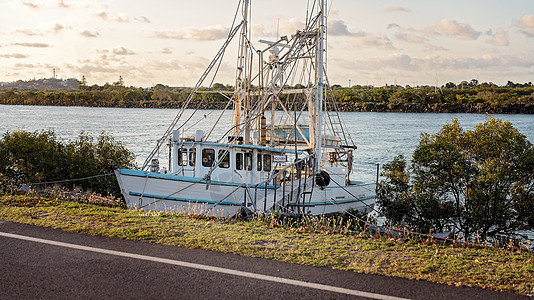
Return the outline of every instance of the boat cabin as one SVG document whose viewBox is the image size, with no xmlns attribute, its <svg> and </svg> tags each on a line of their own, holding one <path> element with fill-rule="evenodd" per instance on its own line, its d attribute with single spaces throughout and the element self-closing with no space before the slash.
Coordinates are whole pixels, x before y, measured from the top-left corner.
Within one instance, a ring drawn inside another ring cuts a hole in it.
<svg viewBox="0 0 534 300">
<path fill-rule="evenodd" d="M 153 172 L 162 172 L 180 176 L 200 178 L 205 178 L 207 174 L 211 180 L 225 182 L 232 182 L 252 184 L 268 179 L 275 168 L 281 169 L 289 161 L 293 161 L 295 154 L 295 149 L 289 150 L 259 145 L 249 145 L 229 143 L 219 143 L 205 142 L 200 138 L 194 140 L 190 138 L 180 138 L 178 134 L 174 134 L 171 142 L 170 149 L 169 170 L 163 169 L 159 171 L 159 167 L 154 165 Z"/>
</svg>

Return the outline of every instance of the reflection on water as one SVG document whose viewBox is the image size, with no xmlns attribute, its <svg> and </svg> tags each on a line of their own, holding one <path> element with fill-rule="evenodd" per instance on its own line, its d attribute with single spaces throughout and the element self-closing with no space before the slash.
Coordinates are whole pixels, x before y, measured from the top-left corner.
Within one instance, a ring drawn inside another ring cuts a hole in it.
<svg viewBox="0 0 534 300">
<path fill-rule="evenodd" d="M 54 129 L 57 135 L 64 139 L 74 139 L 83 130 L 94 136 L 105 130 L 122 142 L 136 154 L 138 165 L 143 162 L 179 110 L 164 109 L 61 107 L 23 106 L 0 105 L 0 132 L 24 129 L 28 131 Z M 487 118 L 485 114 L 402 113 L 345 112 L 341 114 L 347 126 L 348 131 L 358 148 L 355 152 L 354 179 L 372 181 L 376 180 L 376 163 L 383 164 L 392 160 L 395 155 L 402 154 L 409 158 L 419 141 L 419 137 L 422 132 L 435 133 L 454 118 L 458 119 L 464 130 L 472 129 Z M 221 115 L 221 111 L 199 111 L 192 116 L 192 110 L 188 110 L 181 119 L 192 117 L 190 121 L 183 129 L 193 134 L 195 129 L 203 129 L 206 133 Z M 534 139 L 534 115 L 494 115 L 494 117 L 509 121 L 523 133 L 532 143 Z M 212 133 L 211 139 L 219 139 L 231 126 L 231 113 L 227 112 L 220 118 L 221 129 Z M 164 162 L 167 155 L 165 149 L 161 157 Z"/>
</svg>

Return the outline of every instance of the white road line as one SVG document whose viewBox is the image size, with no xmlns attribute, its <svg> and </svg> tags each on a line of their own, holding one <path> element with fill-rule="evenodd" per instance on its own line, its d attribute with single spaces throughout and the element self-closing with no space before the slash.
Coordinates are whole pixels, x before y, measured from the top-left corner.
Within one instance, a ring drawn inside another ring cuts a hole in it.
<svg viewBox="0 0 534 300">
<path fill-rule="evenodd" d="M 196 269 L 214 272 L 249 278 L 297 286 L 351 295 L 375 299 L 399 300 L 407 298 L 401 298 L 373 293 L 355 290 L 320 284 L 296 280 L 241 271 L 181 261 L 136 254 L 79 245 L 55 241 L 2 232 L 0 232 L 0 236 L 28 241 L 68 248 L 99 253 L 154 262 L 167 264 Z"/>
</svg>

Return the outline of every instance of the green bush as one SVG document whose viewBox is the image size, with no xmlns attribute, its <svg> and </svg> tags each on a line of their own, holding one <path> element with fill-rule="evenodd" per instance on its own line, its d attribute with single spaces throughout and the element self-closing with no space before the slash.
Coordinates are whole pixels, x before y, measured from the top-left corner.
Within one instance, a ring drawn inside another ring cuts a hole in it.
<svg viewBox="0 0 534 300">
<path fill-rule="evenodd" d="M 67 142 L 60 140 L 53 131 L 41 131 L 29 132 L 21 130 L 6 132 L 0 141 L 0 178 L 8 179 L 20 183 L 37 183 L 77 179 L 113 173 L 111 160 L 122 167 L 135 168 L 134 154 L 121 143 L 105 132 L 101 133 L 96 140 L 85 132 L 80 133 L 76 140 Z M 120 190 L 114 176 L 101 176 L 93 178 L 64 184 L 71 188 L 75 186 L 80 187 L 84 190 L 91 191 L 105 195 L 120 196 Z"/>
<path fill-rule="evenodd" d="M 534 146 L 509 122 L 490 118 L 471 131 L 463 131 L 457 120 L 444 126 L 436 135 L 422 134 L 419 145 L 414 152 L 409 169 L 405 159 L 401 156 L 396 157 L 393 161 L 385 165 L 382 174 L 386 179 L 381 181 L 377 188 L 377 196 L 381 212 L 392 223 L 403 223 L 423 232 L 452 230 L 468 238 L 478 235 L 486 238 L 502 234 L 512 233 L 518 230 L 534 228 Z"/>
</svg>

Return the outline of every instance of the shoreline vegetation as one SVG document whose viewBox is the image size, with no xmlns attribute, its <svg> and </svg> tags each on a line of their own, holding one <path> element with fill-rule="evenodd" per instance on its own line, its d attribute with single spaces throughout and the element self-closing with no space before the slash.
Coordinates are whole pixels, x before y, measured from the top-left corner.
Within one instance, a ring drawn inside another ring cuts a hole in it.
<svg viewBox="0 0 534 300">
<path fill-rule="evenodd" d="M 420 159 L 412 163 L 413 177 L 408 176 L 405 162 L 398 158 L 384 168 L 389 181 L 381 182 L 384 199 L 392 200 L 389 206 L 397 215 L 385 216 L 393 222 L 401 220 L 400 228 L 434 233 L 451 224 L 457 219 L 470 230 L 462 231 L 466 240 L 478 245 L 462 245 L 457 242 L 444 244 L 429 236 L 410 233 L 400 236 L 369 232 L 363 221 L 346 216 L 330 216 L 281 219 L 276 213 L 246 221 L 192 215 L 187 212 L 160 212 L 126 209 L 122 199 L 112 197 L 115 184 L 109 158 L 121 165 L 133 164 L 133 156 L 123 145 L 104 132 L 96 139 L 82 132 L 75 141 L 62 141 L 51 131 L 26 132 L 21 130 L 5 133 L 0 141 L 0 220 L 49 227 L 73 232 L 158 243 L 181 247 L 195 248 L 316 266 L 461 286 L 471 286 L 526 295 L 534 295 L 534 256 L 532 240 L 520 240 L 508 235 L 501 235 L 489 242 L 499 247 L 480 246 L 494 233 L 481 230 L 482 226 L 505 233 L 516 229 L 507 225 L 533 226 L 532 207 L 534 148 L 510 123 L 489 118 L 474 131 L 464 132 L 456 121 L 447 125 L 437 135 L 424 135 L 416 151 Z M 459 206 L 467 215 L 452 214 L 451 199 L 440 197 L 449 193 L 442 186 L 460 187 L 467 192 L 464 202 L 469 202 L 469 210 Z M 454 177 L 443 175 L 443 171 L 455 170 Z M 432 228 L 416 226 L 422 224 L 434 224 Z M 65 182 L 65 187 L 72 190 L 60 189 L 60 182 Z M 421 205 L 438 210 L 418 209 Z M 40 190 L 41 194 L 30 191 L 30 187 Z M 107 197 L 101 197 L 101 191 L 109 193 Z M 432 171 L 432 178 L 422 171 Z M 444 185 L 435 180 L 450 182 Z M 471 153 L 478 148 L 485 151 Z M 457 182 L 468 184 L 462 188 Z M 21 188 L 31 193 L 21 193 Z M 495 220 L 504 222 L 493 225 Z"/>
<path fill-rule="evenodd" d="M 355 85 L 351 87 L 331 86 L 329 94 L 333 100 L 327 109 L 333 110 L 335 104 L 338 111 L 353 112 L 403 112 L 426 113 L 479 113 L 502 114 L 534 114 L 534 86 L 530 83 L 521 84 L 509 82 L 504 86 L 498 86 L 492 83 L 479 83 L 475 79 L 469 82 L 465 81 L 459 84 L 449 83 L 441 87 L 425 86 L 414 87 L 397 85 L 380 87 Z M 174 109 L 181 108 L 192 88 L 178 88 L 158 84 L 151 88 L 126 87 L 121 81 L 112 84 L 87 86 L 81 82 L 77 89 L 42 89 L 36 90 L 0 89 L 0 104 L 7 105 L 66 106 L 139 108 L 167 108 Z M 200 87 L 199 91 L 208 91 L 191 100 L 189 108 L 198 109 L 225 109 L 229 101 L 224 94 L 233 89 L 232 86 L 215 83 L 210 89 Z M 301 95 L 279 95 L 282 100 L 289 109 L 302 106 L 305 100 Z M 288 89 L 301 89 L 306 87 L 300 85 L 284 87 Z"/>
<path fill-rule="evenodd" d="M 0 220 L 53 228 L 71 232 L 156 243 L 174 246 L 208 250 L 239 255 L 277 260 L 292 263 L 364 273 L 419 280 L 458 286 L 467 286 L 526 295 L 534 295 L 534 254 L 513 245 L 497 248 L 437 243 L 430 239 L 421 239 L 413 236 L 397 237 L 346 230 L 355 226 L 354 221 L 339 218 L 311 220 L 311 222 L 282 222 L 273 216 L 245 221 L 201 217 L 196 215 L 136 210 L 126 210 L 119 206 L 99 205 L 70 198 L 66 200 L 54 195 L 20 194 L 5 194 L 0 191 Z"/>
</svg>

